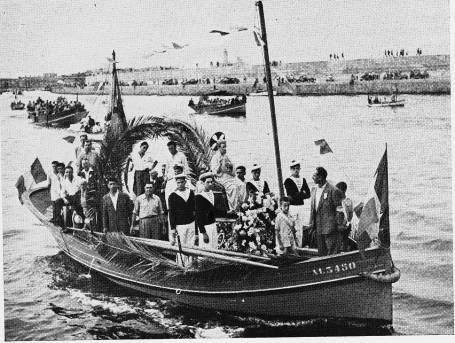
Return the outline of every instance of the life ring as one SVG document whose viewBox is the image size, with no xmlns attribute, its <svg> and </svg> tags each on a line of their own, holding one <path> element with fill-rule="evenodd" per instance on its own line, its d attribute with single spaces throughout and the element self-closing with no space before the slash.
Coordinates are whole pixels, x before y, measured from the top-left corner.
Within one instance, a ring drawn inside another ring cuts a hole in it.
<svg viewBox="0 0 455 343">
<path fill-rule="evenodd" d="M 376 274 L 372 273 L 362 273 L 361 275 L 372 280 L 383 283 L 393 283 L 397 282 L 400 278 L 401 277 L 401 273 L 399 269 L 394 266 L 393 265 L 391 272 L 386 274 L 387 273 L 380 273 Z"/>
<path fill-rule="evenodd" d="M 212 150 L 215 151 L 218 149 L 218 142 L 223 141 L 225 141 L 226 138 L 224 133 L 222 132 L 216 132 L 215 135 L 214 133 L 210 139 L 210 140 L 209 144 Z"/>
</svg>

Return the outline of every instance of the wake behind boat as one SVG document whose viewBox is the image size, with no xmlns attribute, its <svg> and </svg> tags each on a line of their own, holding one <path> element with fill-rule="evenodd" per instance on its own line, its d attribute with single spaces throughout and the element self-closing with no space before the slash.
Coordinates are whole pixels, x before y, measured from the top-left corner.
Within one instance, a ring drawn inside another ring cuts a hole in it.
<svg viewBox="0 0 455 343">
<path fill-rule="evenodd" d="M 227 99 L 217 97 L 215 98 L 211 98 L 207 96 L 201 96 L 197 104 L 194 103 L 192 99 L 190 99 L 188 106 L 193 109 L 196 113 L 201 114 L 218 115 L 241 116 L 246 116 L 246 96 L 242 95 Z"/>
</svg>

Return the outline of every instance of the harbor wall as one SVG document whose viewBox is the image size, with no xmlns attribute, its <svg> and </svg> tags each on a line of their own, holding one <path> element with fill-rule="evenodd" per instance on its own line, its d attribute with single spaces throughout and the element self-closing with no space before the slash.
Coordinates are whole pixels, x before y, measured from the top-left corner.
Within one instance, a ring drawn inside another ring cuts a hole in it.
<svg viewBox="0 0 455 343">
<path fill-rule="evenodd" d="M 396 89 L 403 94 L 450 94 L 450 79 L 421 79 L 417 80 L 391 80 L 369 81 L 357 81 L 352 85 L 347 82 L 307 83 L 293 84 L 295 95 L 345 95 L 368 94 L 389 94 Z M 236 85 L 216 85 L 216 89 L 211 85 L 188 85 L 184 87 L 182 85 L 168 86 L 153 85 L 132 87 L 134 86 L 125 86 L 121 87 L 122 94 L 127 95 L 145 95 L 198 96 L 204 94 L 208 94 L 215 91 L 225 91 L 234 94 L 247 94 L 251 92 L 253 88 L 253 83 L 244 83 Z M 53 92 L 63 94 L 94 94 L 99 95 L 106 94 L 110 94 L 110 87 L 105 87 L 102 91 L 97 91 L 90 87 L 80 88 L 62 87 L 53 89 Z M 291 95 L 289 86 L 275 86 L 278 95 Z"/>
</svg>

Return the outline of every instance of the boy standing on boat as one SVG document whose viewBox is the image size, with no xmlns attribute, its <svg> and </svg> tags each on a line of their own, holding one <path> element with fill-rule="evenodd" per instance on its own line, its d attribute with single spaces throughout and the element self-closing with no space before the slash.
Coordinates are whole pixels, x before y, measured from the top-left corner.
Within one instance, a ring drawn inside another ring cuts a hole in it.
<svg viewBox="0 0 455 343">
<path fill-rule="evenodd" d="M 277 215 L 275 222 L 276 244 L 276 250 L 279 255 L 286 254 L 296 254 L 295 229 L 295 221 L 291 216 L 289 212 L 290 204 L 290 199 L 287 197 L 282 197 L 280 200 L 280 205 L 281 211 Z"/>
<path fill-rule="evenodd" d="M 169 221 L 171 233 L 170 238 L 170 243 L 174 245 L 177 239 L 182 246 L 190 246 L 194 245 L 195 237 L 195 196 L 193 191 L 186 187 L 186 178 L 185 174 L 179 174 L 174 177 L 178 188 L 172 192 L 169 197 Z M 187 266 L 192 263 L 192 258 L 185 255 L 177 254 L 177 262 L 183 266 Z"/>
<path fill-rule="evenodd" d="M 289 214 L 295 219 L 296 229 L 297 245 L 303 247 L 310 244 L 309 230 L 304 228 L 304 218 L 305 214 L 304 207 L 304 199 L 310 198 L 311 194 L 305 178 L 300 177 L 300 163 L 294 159 L 290 164 L 291 175 L 284 181 L 284 185 L 287 195 L 290 200 Z"/>
<path fill-rule="evenodd" d="M 198 233 L 197 239 L 200 247 L 211 249 L 217 249 L 218 245 L 218 239 L 217 228 L 215 218 L 215 197 L 212 190 L 213 180 L 213 173 L 207 172 L 200 176 L 200 180 L 203 185 L 203 189 L 195 197 L 196 224 Z"/>
</svg>

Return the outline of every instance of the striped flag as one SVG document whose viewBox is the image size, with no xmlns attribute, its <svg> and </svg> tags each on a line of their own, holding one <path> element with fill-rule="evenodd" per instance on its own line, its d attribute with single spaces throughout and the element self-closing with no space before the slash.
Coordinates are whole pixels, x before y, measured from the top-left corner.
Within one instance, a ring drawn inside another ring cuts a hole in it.
<svg viewBox="0 0 455 343">
<path fill-rule="evenodd" d="M 322 139 L 314 141 L 315 145 L 320 147 L 320 154 L 333 153 L 333 152 L 325 139 Z"/>
<path fill-rule="evenodd" d="M 372 241 L 377 238 L 381 246 L 387 248 L 390 246 L 389 210 L 388 193 L 388 172 L 387 149 L 386 149 L 376 171 L 361 213 L 355 239 L 356 239 L 360 250 L 362 251 L 369 246 Z"/>
<path fill-rule="evenodd" d="M 264 46 L 265 44 L 262 38 L 262 35 L 256 27 L 255 30 L 253 32 L 254 38 L 257 46 Z"/>
<path fill-rule="evenodd" d="M 46 180 L 47 179 L 47 175 L 44 170 L 38 158 L 36 158 L 32 164 L 31 167 L 30 172 L 33 177 L 35 183 L 37 184 Z"/>
</svg>

